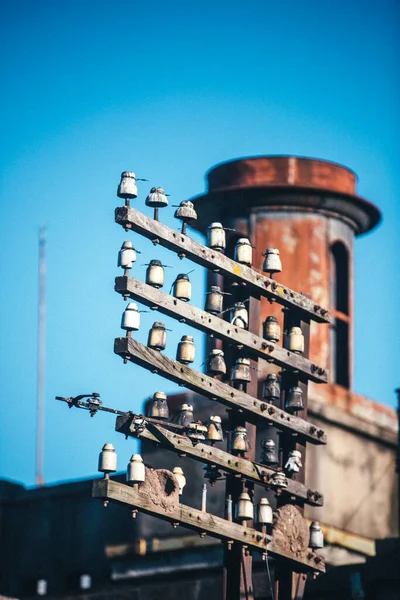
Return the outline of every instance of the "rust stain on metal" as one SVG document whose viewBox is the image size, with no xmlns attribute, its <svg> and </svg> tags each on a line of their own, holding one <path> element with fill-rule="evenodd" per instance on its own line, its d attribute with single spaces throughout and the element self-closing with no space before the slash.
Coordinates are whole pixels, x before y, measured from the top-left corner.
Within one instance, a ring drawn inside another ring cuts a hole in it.
<svg viewBox="0 0 400 600">
<path fill-rule="evenodd" d="M 350 194 L 354 194 L 356 185 L 356 174 L 349 169 L 341 165 L 321 160 L 289 156 L 263 156 L 233 161 L 220 165 L 208 174 L 209 190 L 241 186 L 245 187 L 252 186 L 283 185 L 312 187 Z"/>
<path fill-rule="evenodd" d="M 266 247 L 279 247 L 283 266 L 283 272 L 276 275 L 277 285 L 290 283 L 298 290 L 308 292 L 318 305 L 329 305 L 329 264 L 327 246 L 328 225 L 325 217 L 309 214 L 297 215 L 294 219 L 289 213 L 286 217 L 283 211 L 278 220 L 268 213 L 257 215 L 255 245 L 257 249 L 255 253 L 255 267 L 262 270 L 262 253 Z M 329 368 L 328 354 L 329 344 L 329 327 L 312 327 L 312 339 L 310 360 L 326 369 Z M 281 308 L 278 304 L 271 304 L 267 299 L 261 299 L 261 323 L 268 316 L 275 316 L 283 330 L 283 318 Z"/>
</svg>

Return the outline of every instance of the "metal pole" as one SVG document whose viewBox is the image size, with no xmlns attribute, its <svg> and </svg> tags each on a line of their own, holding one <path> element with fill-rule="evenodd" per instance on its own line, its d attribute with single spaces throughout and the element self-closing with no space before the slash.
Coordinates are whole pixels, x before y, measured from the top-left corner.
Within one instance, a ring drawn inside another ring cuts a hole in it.
<svg viewBox="0 0 400 600">
<path fill-rule="evenodd" d="M 396 469 L 398 481 L 398 528 L 400 532 L 400 388 L 398 388 L 394 390 L 397 395 L 397 405 L 398 427 L 399 425 L 398 434 L 398 439 L 396 457 Z"/>
<path fill-rule="evenodd" d="M 44 412 L 45 390 L 45 288 L 46 264 L 46 231 L 45 226 L 41 226 L 39 233 L 39 283 L 38 316 L 38 355 L 37 388 L 37 422 L 36 445 L 36 484 L 41 487 L 44 483 L 43 476 L 43 449 L 44 427 Z"/>
</svg>

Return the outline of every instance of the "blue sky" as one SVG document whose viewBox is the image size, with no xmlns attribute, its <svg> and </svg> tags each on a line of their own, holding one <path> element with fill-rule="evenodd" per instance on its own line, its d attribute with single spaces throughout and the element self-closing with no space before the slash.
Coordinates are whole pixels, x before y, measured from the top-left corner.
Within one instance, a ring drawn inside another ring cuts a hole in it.
<svg viewBox="0 0 400 600">
<path fill-rule="evenodd" d="M 0 407 L 0 476 L 33 485 L 35 461 L 38 229 L 43 221 L 48 227 L 45 477 L 47 482 L 92 475 L 97 469 L 97 455 L 104 441 L 114 442 L 123 469 L 135 445 L 113 432 L 114 418 L 101 414 L 92 419 L 53 400 L 54 396 L 99 391 L 106 405 L 139 410 L 144 398 L 158 389 L 172 392 L 174 386 L 131 365 L 124 366 L 112 350 L 124 304 L 113 291 L 117 252 L 126 234 L 112 222 L 120 171 L 130 169 L 151 182 L 140 187 L 142 200 L 150 184 L 165 186 L 173 204 L 203 191 L 205 170 L 223 160 L 250 154 L 297 154 L 334 160 L 354 169 L 359 177 L 359 193 L 379 205 L 385 218 L 378 230 L 357 240 L 355 255 L 355 391 L 394 406 L 393 389 L 400 385 L 398 335 L 400 219 L 398 155 L 399 121 L 398 31 L 399 11 L 395 1 L 342 1 L 154 2 L 93 1 L 45 2 L 10 2 L 1 4 L 1 94 L 0 211 L 2 301 Z M 177 259 L 137 238 L 136 245 L 146 256 L 138 265 L 157 257 L 178 268 Z M 167 320 L 172 330 L 168 346 L 174 348 L 185 327 Z M 155 314 L 144 314 L 139 339 L 144 341 Z M 204 293 L 203 275 L 199 267 L 194 275 L 195 295 Z M 202 361 L 201 337 L 197 332 L 198 367 Z M 163 220 L 175 227 L 172 208 Z M 166 282 L 172 281 L 177 270 L 169 270 Z M 138 266 L 139 278 L 146 268 Z"/>
</svg>

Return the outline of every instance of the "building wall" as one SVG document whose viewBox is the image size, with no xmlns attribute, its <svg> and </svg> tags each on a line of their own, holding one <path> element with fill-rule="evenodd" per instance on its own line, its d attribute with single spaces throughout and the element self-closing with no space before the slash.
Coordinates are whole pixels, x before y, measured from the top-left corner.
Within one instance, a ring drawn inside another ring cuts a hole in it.
<svg viewBox="0 0 400 600">
<path fill-rule="evenodd" d="M 318 509 L 307 507 L 306 515 L 343 530 L 374 539 L 380 539 L 398 535 L 397 482 L 395 465 L 396 451 L 396 434 L 392 428 L 380 427 L 377 423 L 364 420 L 334 406 L 316 403 L 310 400 L 310 420 L 327 432 L 328 444 L 323 447 L 307 446 L 306 479 L 308 487 L 321 491 L 324 495 L 324 506 Z"/>
<path fill-rule="evenodd" d="M 102 503 L 91 498 L 92 481 L 88 480 L 28 490 L 21 486 L 0 480 L 0 594 L 21 598 L 35 595 L 36 581 L 41 578 L 48 582 L 48 592 L 50 596 L 79 589 L 79 575 L 90 574 L 94 588 L 110 581 L 110 565 L 105 553 L 106 546 L 126 543 L 135 539 L 136 524 L 129 511 L 111 503 L 105 510 Z"/>
</svg>

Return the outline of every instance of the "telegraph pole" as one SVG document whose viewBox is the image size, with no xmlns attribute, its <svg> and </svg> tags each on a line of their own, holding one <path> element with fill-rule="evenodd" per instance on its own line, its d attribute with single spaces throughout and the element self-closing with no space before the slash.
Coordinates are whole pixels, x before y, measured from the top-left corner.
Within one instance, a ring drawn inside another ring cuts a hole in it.
<svg viewBox="0 0 400 600">
<path fill-rule="evenodd" d="M 36 443 L 36 484 L 41 487 L 44 483 L 43 474 L 43 456 L 44 434 L 44 417 L 45 395 L 45 318 L 46 314 L 45 293 L 46 263 L 46 227 L 42 225 L 39 232 L 39 286 L 38 309 L 38 352 L 37 375 L 37 420 Z"/>
<path fill-rule="evenodd" d="M 149 485 L 154 492 L 157 470 L 145 469 L 140 455 L 132 455 L 126 483 L 114 482 L 109 475 L 116 471 L 116 455 L 112 444 L 106 444 L 100 456 L 99 469 L 105 477 L 93 483 L 92 494 L 106 505 L 111 501 L 129 506 L 135 517 L 137 510 L 195 531 L 201 536 L 211 535 L 224 543 L 223 600 L 253 600 L 252 554 L 259 551 L 269 572 L 269 556 L 275 560 L 275 600 L 302 600 L 307 573 L 324 573 L 324 560 L 314 552 L 323 542 L 319 523 L 313 523 L 310 530 L 303 516 L 303 505 L 322 506 L 323 495 L 306 487 L 304 477 L 305 443 L 326 444 L 326 432 L 307 422 L 307 381 L 328 382 L 328 372 L 309 360 L 309 322 L 330 323 L 330 314 L 306 295 L 287 288 L 273 279 L 282 269 L 278 248 L 267 248 L 261 273 L 252 267 L 255 228 L 238 232 L 233 257 L 225 255 L 226 246 L 225 229 L 219 222 L 209 226 L 208 246 L 197 243 L 186 234 L 186 222 L 198 218 L 191 202 L 183 200 L 174 216 L 184 221 L 180 233 L 159 222 L 159 209 L 169 204 L 162 188 L 152 188 L 145 204 L 155 208 L 153 220 L 130 206 L 130 200 L 137 197 L 136 177 L 133 172 L 123 172 L 118 192 L 126 205 L 115 209 L 115 221 L 127 231 L 137 234 L 207 269 L 232 297 L 233 306 L 226 310 L 211 308 L 207 302 L 204 310 L 192 304 L 188 275 L 179 274 L 173 285 L 173 295 L 163 292 L 164 270 L 160 260 L 149 261 L 145 283 L 128 274 L 136 260 L 136 251 L 131 242 L 123 242 L 118 262 L 125 274 L 116 278 L 114 290 L 125 299 L 133 300 L 207 334 L 215 347 L 209 356 L 205 374 L 187 366 L 194 361 L 194 342 L 191 336 L 183 335 L 174 360 L 166 355 L 167 335 L 165 325 L 157 320 L 150 330 L 147 345 L 140 343 L 132 334 L 140 329 L 140 312 L 135 302 L 130 302 L 123 315 L 121 326 L 127 336 L 114 339 L 114 352 L 124 360 L 144 368 L 226 407 L 229 413 L 227 450 L 217 448 L 208 426 L 194 420 L 192 407 L 185 404 L 180 408 L 186 415 L 182 421 L 170 422 L 166 395 L 159 392 L 153 397 L 153 407 L 163 401 L 163 413 L 156 419 L 152 410 L 147 417 L 103 407 L 96 393 L 83 403 L 87 395 L 60 399 L 75 407 L 86 408 L 92 416 L 100 409 L 118 415 L 115 429 L 126 436 L 149 440 L 180 456 L 187 456 L 206 465 L 210 484 L 218 479 L 219 469 L 226 474 L 226 502 L 229 508 L 224 519 L 207 512 L 204 500 L 201 511 L 181 503 L 179 498 L 186 481 L 180 467 L 172 473 L 160 469 L 159 476 L 171 478 L 154 500 Z M 257 425 L 279 434 L 278 461 L 263 455 L 257 463 L 256 452 Z M 283 341 L 277 320 L 265 320 L 260 338 L 260 298 L 281 305 L 285 314 Z M 258 363 L 261 359 L 282 370 L 275 379 L 273 395 L 267 376 L 260 395 L 258 389 Z M 274 514 L 267 498 L 263 497 L 256 508 L 254 500 L 254 485 L 276 493 L 278 507 Z M 216 286 L 210 292 L 222 298 L 223 292 Z M 176 292 L 178 278 L 187 292 Z M 168 500 L 160 507 L 159 498 L 163 493 Z M 216 351 L 221 362 L 211 364 Z"/>
</svg>

